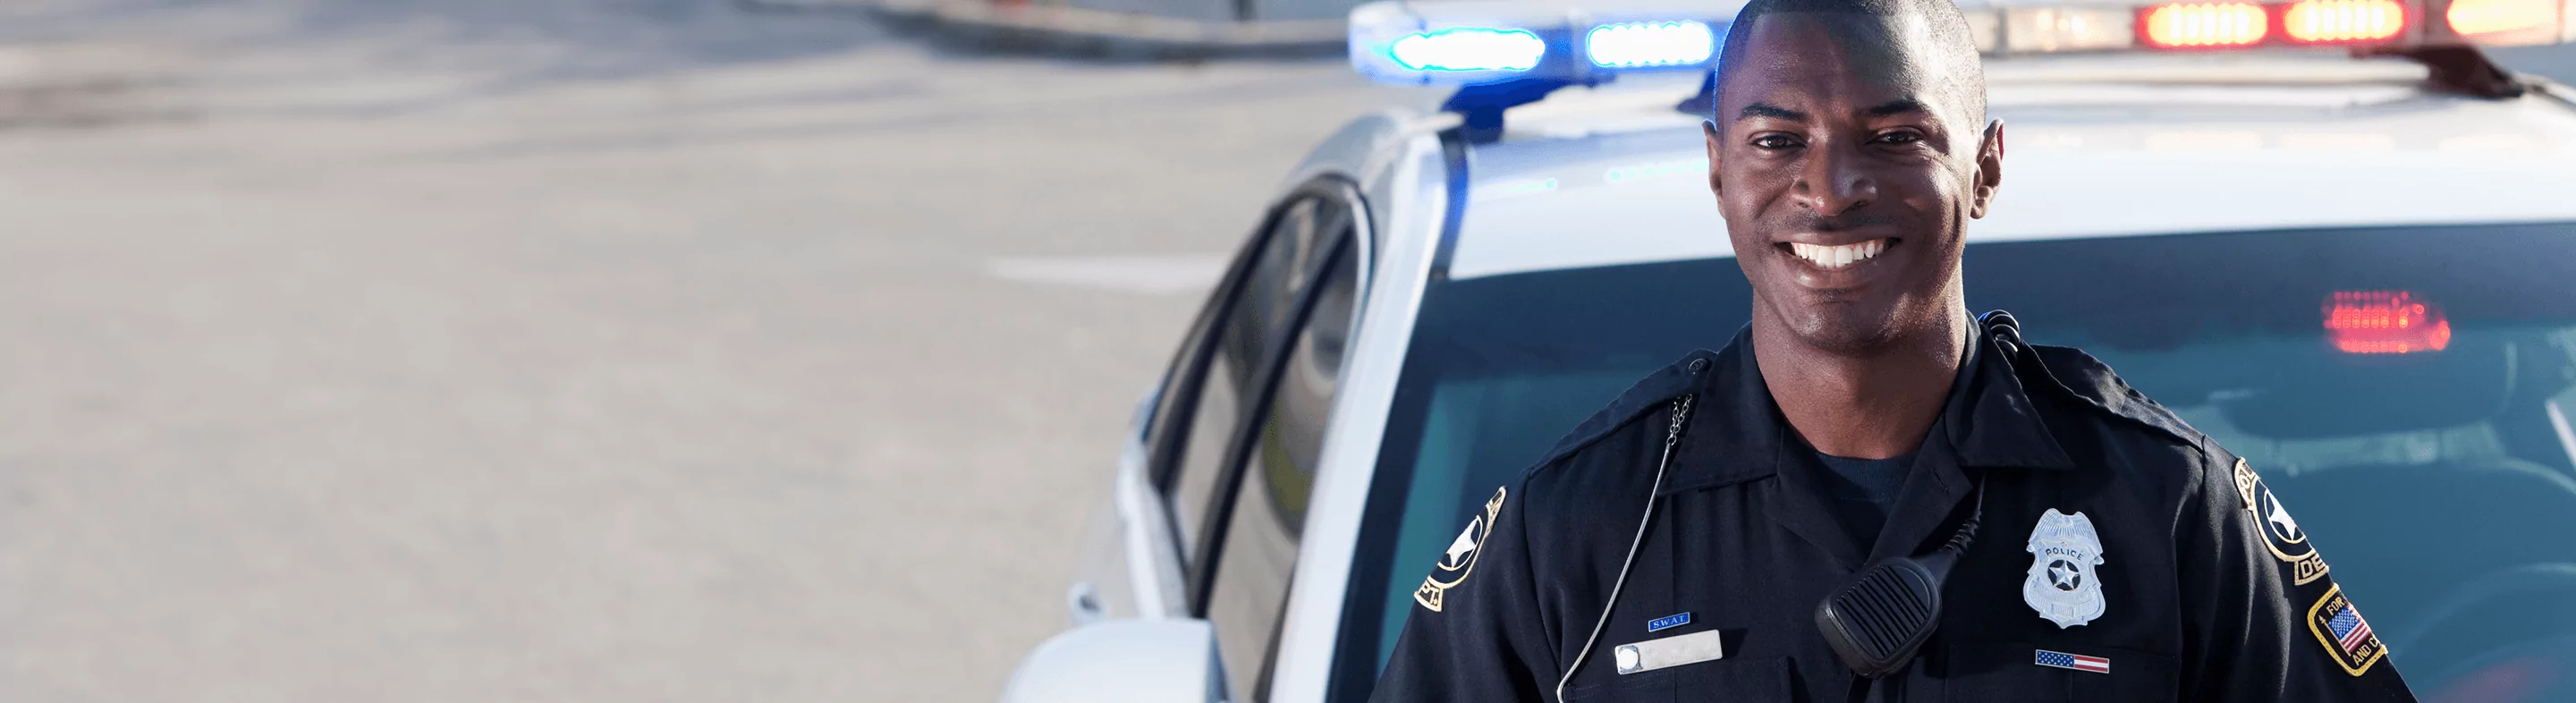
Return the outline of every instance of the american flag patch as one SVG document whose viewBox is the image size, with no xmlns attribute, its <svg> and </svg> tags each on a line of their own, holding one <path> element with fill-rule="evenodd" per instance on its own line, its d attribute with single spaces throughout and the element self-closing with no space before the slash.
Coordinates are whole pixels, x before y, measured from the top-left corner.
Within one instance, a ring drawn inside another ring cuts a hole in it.
<svg viewBox="0 0 2576 703">
<path fill-rule="evenodd" d="M 2309 611 L 2308 622 L 2312 631 L 2341 668 L 2353 676 L 2360 676 L 2385 654 L 2385 647 L 2353 604 L 2342 594 L 2338 586 L 2330 589 Z"/>
<path fill-rule="evenodd" d="M 2036 650 L 2034 664 L 2045 666 L 2097 673 L 2108 673 L 2109 663 L 2108 658 L 2078 655 L 2046 650 Z"/>
<path fill-rule="evenodd" d="M 2347 606 L 2328 620 L 2327 627 L 2338 639 L 2339 646 L 2348 651 L 2357 649 L 2368 641 L 2372 634 L 2371 628 L 2358 614 L 2357 609 Z"/>
</svg>

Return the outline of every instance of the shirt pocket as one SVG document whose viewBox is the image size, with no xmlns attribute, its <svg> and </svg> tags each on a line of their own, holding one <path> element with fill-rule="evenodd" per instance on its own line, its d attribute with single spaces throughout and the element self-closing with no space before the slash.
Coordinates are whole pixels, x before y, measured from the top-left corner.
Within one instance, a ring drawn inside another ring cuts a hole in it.
<svg viewBox="0 0 2576 703">
<path fill-rule="evenodd" d="M 1962 642 L 1951 645 L 1947 675 L 1943 677 L 1941 700 L 1956 703 L 1983 703 L 1994 701 L 2140 703 L 2170 703 L 2178 700 L 2178 663 L 2171 657 L 2125 649 L 2071 644 L 2047 651 L 2078 657 L 2105 659 L 2107 671 L 2081 670 L 2038 664 L 2040 647 L 2020 642 Z M 2090 666 L 2061 659 L 2060 664 Z"/>
<path fill-rule="evenodd" d="M 1616 676 L 1615 680 L 1578 687 L 1569 687 L 1565 694 L 1565 703 L 1695 703 L 1715 701 L 1790 702 L 1790 671 L 1788 659 L 1776 657 L 1758 658 L 1724 659 L 1682 665 L 1656 670 Z"/>
</svg>

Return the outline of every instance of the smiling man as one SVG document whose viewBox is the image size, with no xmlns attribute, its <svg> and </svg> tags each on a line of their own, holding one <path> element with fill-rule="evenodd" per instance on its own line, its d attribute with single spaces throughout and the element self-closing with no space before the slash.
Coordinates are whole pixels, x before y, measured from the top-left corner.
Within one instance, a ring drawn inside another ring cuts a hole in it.
<svg viewBox="0 0 2576 703">
<path fill-rule="evenodd" d="M 2004 126 L 1986 118 L 1983 76 L 1964 16 L 1944 0 L 1754 0 L 1727 34 L 1707 138 L 1711 189 L 1754 297 L 1751 323 L 1721 351 L 1695 353 L 1645 380 L 1576 429 L 1516 482 L 1494 491 L 1431 569 L 1375 695 L 1377 701 L 2412 701 L 2385 649 L 2293 520 L 2249 467 L 2077 350 L 2026 345 L 2010 316 L 1971 317 L 1963 303 L 1961 261 L 1969 221 L 1983 216 L 2003 182 Z"/>
</svg>

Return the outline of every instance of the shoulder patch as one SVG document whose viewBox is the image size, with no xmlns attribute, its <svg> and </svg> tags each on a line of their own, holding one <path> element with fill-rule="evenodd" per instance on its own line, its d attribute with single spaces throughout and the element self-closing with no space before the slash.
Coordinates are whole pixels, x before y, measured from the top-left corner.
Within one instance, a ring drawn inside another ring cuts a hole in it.
<svg viewBox="0 0 2576 703">
<path fill-rule="evenodd" d="M 2244 459 L 2238 458 L 2234 466 L 2234 482 L 2242 505 L 2261 534 L 2267 549 L 2274 557 L 2292 568 L 2293 585 L 2305 585 L 2325 577 L 2329 568 L 2296 521 Z"/>
<path fill-rule="evenodd" d="M 2386 648 L 2337 585 L 2330 589 L 2308 610 L 2306 620 L 2308 627 L 2334 661 L 2347 673 L 2356 677 L 2363 675 L 2386 654 Z"/>
<path fill-rule="evenodd" d="M 1465 528 L 1447 548 L 1433 571 L 1417 589 L 1413 597 L 1418 603 L 1434 612 L 1442 611 L 1447 590 L 1463 584 L 1471 574 L 1484 549 L 1485 544 L 1499 518 L 1507 496 L 1508 487 L 1502 487 L 1487 501 L 1481 514 L 1473 516 Z"/>
<path fill-rule="evenodd" d="M 2131 387 L 2103 362 L 2076 348 L 2038 345 L 2029 348 L 2041 361 L 2046 370 L 2061 388 L 2076 395 L 2110 414 L 2167 434 L 2183 442 L 2195 444 L 2200 441 L 2200 434 L 2165 407 Z"/>
<path fill-rule="evenodd" d="M 1711 372 L 1714 365 L 1720 363 L 1718 353 L 1703 349 L 1693 352 L 1637 382 L 1609 405 L 1592 415 L 1559 441 L 1534 466 L 1543 466 L 1566 456 L 1598 440 L 1638 417 L 1661 407 L 1669 400 L 1693 392 L 1699 374 Z"/>
</svg>

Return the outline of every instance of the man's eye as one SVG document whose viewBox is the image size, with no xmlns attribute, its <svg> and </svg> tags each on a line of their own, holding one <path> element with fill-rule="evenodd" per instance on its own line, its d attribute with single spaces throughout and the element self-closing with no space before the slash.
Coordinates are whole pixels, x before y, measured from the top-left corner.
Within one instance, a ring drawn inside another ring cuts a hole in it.
<svg viewBox="0 0 2576 703">
<path fill-rule="evenodd" d="M 1798 146 L 1798 141 L 1785 135 L 1760 135 L 1752 140 L 1753 146 L 1763 149 L 1786 149 Z"/>
<path fill-rule="evenodd" d="M 1907 144 L 1921 141 L 1923 136 L 1916 132 L 1900 130 L 1882 134 L 1877 140 L 1882 143 L 1893 144 Z"/>
</svg>

